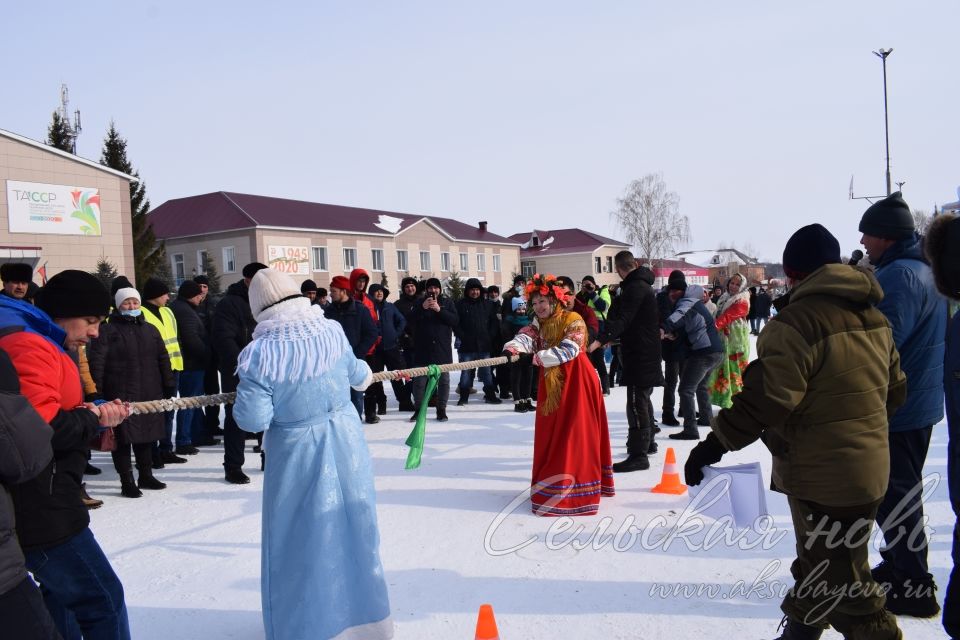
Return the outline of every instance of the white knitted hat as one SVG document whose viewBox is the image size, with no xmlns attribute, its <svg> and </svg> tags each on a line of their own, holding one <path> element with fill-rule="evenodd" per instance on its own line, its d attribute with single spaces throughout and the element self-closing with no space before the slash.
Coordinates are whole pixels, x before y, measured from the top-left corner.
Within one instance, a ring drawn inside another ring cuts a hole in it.
<svg viewBox="0 0 960 640">
<path fill-rule="evenodd" d="M 267 268 L 257 271 L 251 281 L 248 292 L 251 311 L 255 319 L 266 309 L 285 300 L 303 298 L 299 286 L 292 277 L 273 268 Z"/>
<path fill-rule="evenodd" d="M 135 298 L 138 302 L 142 302 L 140 294 L 137 289 L 130 287 L 118 289 L 115 295 L 115 308 L 119 309 L 119 308 L 123 301 L 129 298 Z"/>
</svg>

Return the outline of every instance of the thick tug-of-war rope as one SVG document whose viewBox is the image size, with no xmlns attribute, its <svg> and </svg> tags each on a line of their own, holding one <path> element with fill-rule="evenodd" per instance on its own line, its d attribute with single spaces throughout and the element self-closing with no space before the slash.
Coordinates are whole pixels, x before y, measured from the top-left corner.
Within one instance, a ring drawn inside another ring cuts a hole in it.
<svg viewBox="0 0 960 640">
<path fill-rule="evenodd" d="M 129 403 L 131 415 L 158 413 L 175 410 L 186 409 L 193 409 L 216 405 L 233 403 L 236 396 L 235 392 L 202 396 L 182 397 Z M 430 366 L 437 367 L 441 373 L 479 368 L 479 367 L 496 366 L 515 361 L 515 357 L 511 358 L 500 356 L 485 359 L 466 362 Z M 430 372 L 430 367 L 417 367 L 401 370 L 385 371 L 373 374 L 372 382 L 390 381 L 403 378 L 413 378 L 427 376 Z"/>
</svg>

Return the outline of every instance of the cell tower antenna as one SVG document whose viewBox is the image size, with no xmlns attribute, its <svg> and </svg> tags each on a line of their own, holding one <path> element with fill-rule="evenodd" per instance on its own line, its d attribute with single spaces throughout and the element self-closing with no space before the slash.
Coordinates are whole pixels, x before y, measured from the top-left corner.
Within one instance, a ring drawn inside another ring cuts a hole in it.
<svg viewBox="0 0 960 640">
<path fill-rule="evenodd" d="M 79 108 L 73 112 L 73 123 L 71 123 L 69 108 L 69 92 L 66 84 L 62 82 L 60 92 L 60 106 L 58 110 L 61 119 L 70 130 L 71 136 L 72 152 L 75 156 L 77 152 L 77 138 L 82 131 Z"/>
</svg>

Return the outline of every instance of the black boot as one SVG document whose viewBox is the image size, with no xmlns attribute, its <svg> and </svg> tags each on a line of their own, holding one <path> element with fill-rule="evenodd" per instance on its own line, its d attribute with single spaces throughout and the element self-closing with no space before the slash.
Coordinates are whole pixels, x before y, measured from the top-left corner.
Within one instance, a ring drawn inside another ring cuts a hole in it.
<svg viewBox="0 0 960 640">
<path fill-rule="evenodd" d="M 514 404 L 515 406 L 514 410 L 518 413 L 526 413 L 528 410 L 525 401 L 521 400 L 516 400 Z"/>
<path fill-rule="evenodd" d="M 436 415 L 438 422 L 444 422 L 448 421 L 448 417 L 446 413 L 445 408 L 438 405 Z"/>
<path fill-rule="evenodd" d="M 626 460 L 612 464 L 613 471 L 617 473 L 624 473 L 649 469 L 650 465 L 647 455 L 644 454 L 630 455 Z"/>
<path fill-rule="evenodd" d="M 823 629 L 807 625 L 784 616 L 778 627 L 778 631 L 782 628 L 783 632 L 776 640 L 818 640 L 823 633 Z"/>
<path fill-rule="evenodd" d="M 265 470 L 265 452 L 261 451 L 260 453 L 260 457 L 261 461 L 260 470 L 263 471 Z"/>
<path fill-rule="evenodd" d="M 98 475 L 102 473 L 102 470 L 94 466 L 87 462 L 85 469 L 83 473 L 85 475 Z"/>
<path fill-rule="evenodd" d="M 502 400 L 498 396 L 495 390 L 492 389 L 488 391 L 485 391 L 484 398 L 484 402 L 488 404 L 492 404 L 497 405 L 502 404 Z"/>
<path fill-rule="evenodd" d="M 152 473 L 152 466 L 138 466 L 139 476 L 138 485 L 140 489 L 155 490 L 160 490 L 165 489 L 167 485 L 154 477 Z"/>
<path fill-rule="evenodd" d="M 241 468 L 225 468 L 225 480 L 230 483 L 235 484 L 247 484 L 250 482 L 250 478 L 243 472 Z"/>
<path fill-rule="evenodd" d="M 672 411 L 663 411 L 660 423 L 667 426 L 680 426 L 680 423 Z"/>
<path fill-rule="evenodd" d="M 376 424 L 380 422 L 379 416 L 375 413 L 370 413 L 366 414 L 365 421 L 368 424 Z"/>
<path fill-rule="evenodd" d="M 120 473 L 121 487 L 121 495 L 128 498 L 138 498 L 143 495 L 134 480 L 134 476 L 132 470 L 128 470 Z"/>
<path fill-rule="evenodd" d="M 463 406 L 468 403 L 469 395 L 469 391 L 465 390 L 458 390 L 459 398 L 456 406 Z"/>
<path fill-rule="evenodd" d="M 699 440 L 700 438 L 699 432 L 697 432 L 695 426 L 692 431 L 685 428 L 681 432 L 677 433 L 669 434 L 669 438 L 677 440 Z"/>
<path fill-rule="evenodd" d="M 387 402 L 385 398 L 383 399 L 378 399 L 377 404 L 377 412 L 376 410 L 377 415 L 385 415 L 387 412 Z"/>
<path fill-rule="evenodd" d="M 916 581 L 908 579 L 902 582 L 894 582 L 891 589 L 886 596 L 886 610 L 898 616 L 906 616 L 920 618 L 931 618 L 939 614 L 941 610 L 936 598 L 937 587 L 932 576 L 924 580 Z"/>
</svg>

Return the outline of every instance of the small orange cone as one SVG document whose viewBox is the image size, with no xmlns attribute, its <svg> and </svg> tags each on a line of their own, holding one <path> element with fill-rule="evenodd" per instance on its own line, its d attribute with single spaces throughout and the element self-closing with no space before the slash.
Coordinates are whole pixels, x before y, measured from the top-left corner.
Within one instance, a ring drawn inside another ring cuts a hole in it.
<svg viewBox="0 0 960 640">
<path fill-rule="evenodd" d="M 484 604 L 480 606 L 475 636 L 475 640 L 499 640 L 499 635 L 491 604 Z"/>
<path fill-rule="evenodd" d="M 681 482 L 678 470 L 674 449 L 670 446 L 667 450 L 661 481 L 661 482 L 650 491 L 657 493 L 679 495 L 686 493 L 687 489 L 686 485 Z"/>
</svg>

